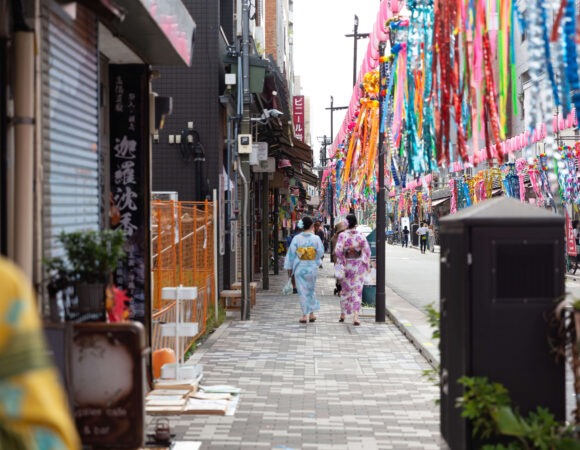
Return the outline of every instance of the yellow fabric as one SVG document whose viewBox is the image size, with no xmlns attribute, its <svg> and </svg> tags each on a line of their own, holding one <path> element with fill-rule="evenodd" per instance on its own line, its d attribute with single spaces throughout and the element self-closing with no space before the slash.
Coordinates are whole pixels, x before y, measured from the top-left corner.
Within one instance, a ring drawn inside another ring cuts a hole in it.
<svg viewBox="0 0 580 450">
<path fill-rule="evenodd" d="M 316 251 L 315 247 L 310 246 L 308 247 L 301 247 L 297 248 L 296 253 L 300 260 L 315 260 L 316 258 Z"/>
<path fill-rule="evenodd" d="M 56 371 L 48 359 L 43 338 L 43 333 L 31 286 L 17 268 L 5 259 L 0 258 L 0 367 L 4 368 L 3 374 L 0 378 L 0 448 L 9 448 L 4 445 L 33 450 L 51 450 L 80 449 L 81 445 Z"/>
</svg>

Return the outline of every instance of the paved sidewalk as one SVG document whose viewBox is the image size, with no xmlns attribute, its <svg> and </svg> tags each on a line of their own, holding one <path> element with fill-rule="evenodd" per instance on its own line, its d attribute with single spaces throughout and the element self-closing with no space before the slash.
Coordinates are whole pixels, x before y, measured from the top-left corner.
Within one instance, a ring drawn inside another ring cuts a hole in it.
<svg viewBox="0 0 580 450">
<path fill-rule="evenodd" d="M 363 317 L 361 327 L 353 327 L 351 317 L 344 323 L 339 323 L 339 299 L 332 295 L 334 284 L 331 264 L 326 260 L 319 276 L 317 291 L 322 308 L 315 323 L 299 324 L 300 314 L 298 295 L 282 296 L 281 291 L 287 275 L 270 276 L 270 291 L 260 291 L 250 321 L 229 320 L 212 335 L 196 352 L 190 362 L 203 364 L 205 385 L 226 384 L 241 387 L 242 392 L 238 408 L 234 416 L 186 416 L 171 419 L 172 430 L 178 440 L 202 441 L 202 449 L 373 449 L 434 449 L 447 448 L 439 432 L 439 411 L 434 402 L 439 391 L 421 373 L 431 368 L 427 361 L 389 319 L 386 324 L 377 324 L 372 317 Z"/>
</svg>

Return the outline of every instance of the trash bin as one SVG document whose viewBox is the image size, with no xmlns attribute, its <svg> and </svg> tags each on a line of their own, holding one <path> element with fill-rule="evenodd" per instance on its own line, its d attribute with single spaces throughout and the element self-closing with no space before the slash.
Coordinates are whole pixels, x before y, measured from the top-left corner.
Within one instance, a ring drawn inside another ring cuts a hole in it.
<svg viewBox="0 0 580 450">
<path fill-rule="evenodd" d="M 376 258 L 376 229 L 369 233 L 366 238 L 370 248 L 371 252 L 371 258 Z"/>
<path fill-rule="evenodd" d="M 363 283 L 362 302 L 369 306 L 376 306 L 376 234 L 377 230 L 375 229 L 366 237 L 371 251 L 371 268 L 369 272 L 365 277 L 364 284 Z"/>
<path fill-rule="evenodd" d="M 554 307 L 554 301 L 564 296 L 564 217 L 507 197 L 487 200 L 440 220 L 440 233 L 441 391 L 441 432 L 451 449 L 468 450 L 482 446 L 472 438 L 471 427 L 456 406 L 456 400 L 463 395 L 464 389 L 457 381 L 461 376 L 486 377 L 492 382 L 499 382 L 508 389 L 513 402 L 524 415 L 538 406 L 548 408 L 558 421 L 565 418 L 565 368 L 563 360 L 556 362 L 547 338 L 548 328 L 546 319 Z"/>
<path fill-rule="evenodd" d="M 371 263 L 371 267 L 369 271 L 365 276 L 363 287 L 362 298 L 363 303 L 369 306 L 376 306 L 376 260 L 372 258 Z"/>
<path fill-rule="evenodd" d="M 362 302 L 367 305 L 370 306 L 376 306 L 376 285 L 364 285 L 363 287 L 362 298 Z"/>
</svg>

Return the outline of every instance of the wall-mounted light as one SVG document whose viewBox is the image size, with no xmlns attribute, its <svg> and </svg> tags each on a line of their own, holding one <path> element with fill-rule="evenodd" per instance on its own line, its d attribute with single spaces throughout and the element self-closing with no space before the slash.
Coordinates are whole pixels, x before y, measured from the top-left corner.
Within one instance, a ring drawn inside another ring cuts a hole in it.
<svg viewBox="0 0 580 450">
<path fill-rule="evenodd" d="M 150 95 L 149 118 L 150 123 L 149 125 L 151 134 L 157 134 L 159 129 L 163 129 L 166 117 L 172 113 L 172 105 L 173 107 L 172 97 L 159 96 L 156 92 L 151 92 Z"/>
</svg>

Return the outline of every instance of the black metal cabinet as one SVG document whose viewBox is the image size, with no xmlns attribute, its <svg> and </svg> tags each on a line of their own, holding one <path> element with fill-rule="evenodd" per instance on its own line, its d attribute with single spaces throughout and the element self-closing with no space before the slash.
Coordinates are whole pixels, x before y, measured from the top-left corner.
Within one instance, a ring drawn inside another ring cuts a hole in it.
<svg viewBox="0 0 580 450">
<path fill-rule="evenodd" d="M 499 198 L 486 201 L 441 220 L 440 292 L 441 330 L 441 432 L 451 449 L 468 449 L 477 447 L 471 436 L 471 430 L 455 405 L 464 390 L 456 381 L 462 376 L 484 376 L 507 387 L 513 402 L 523 414 L 539 406 L 548 407 L 560 421 L 565 417 L 565 385 L 564 362 L 556 363 L 548 343 L 549 330 L 547 320 L 557 299 L 564 295 L 564 218 L 548 211 L 507 198 Z"/>
</svg>

